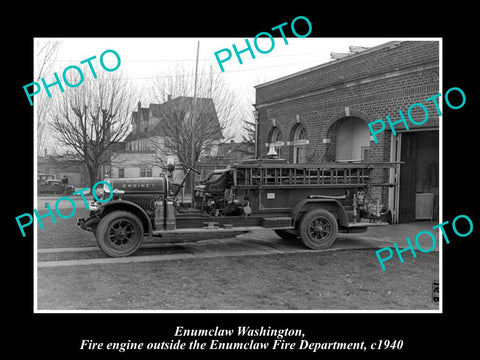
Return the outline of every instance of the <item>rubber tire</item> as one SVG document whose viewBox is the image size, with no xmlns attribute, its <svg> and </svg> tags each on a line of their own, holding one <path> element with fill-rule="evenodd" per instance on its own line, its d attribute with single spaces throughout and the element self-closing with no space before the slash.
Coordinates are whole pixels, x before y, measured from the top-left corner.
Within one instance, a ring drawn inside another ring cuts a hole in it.
<svg viewBox="0 0 480 360">
<path fill-rule="evenodd" d="M 287 230 L 274 230 L 277 236 L 281 237 L 282 239 L 289 240 L 294 240 L 298 239 L 299 236 L 297 232 L 295 230 L 295 233 L 290 232 Z"/>
<path fill-rule="evenodd" d="M 338 230 L 338 226 L 336 218 L 328 211 L 323 209 L 313 209 L 306 213 L 302 218 L 300 222 L 299 227 L 300 237 L 303 244 L 308 248 L 315 250 L 322 250 L 326 249 L 332 245 L 335 241 L 337 236 Z M 309 232 L 309 225 L 316 219 L 321 219 L 327 221 L 330 228 L 330 234 L 324 239 L 320 241 L 312 237 Z"/>
<path fill-rule="evenodd" d="M 99 223 L 95 232 L 98 244 L 101 250 L 109 257 L 124 257 L 129 256 L 136 252 L 143 242 L 144 234 L 143 225 L 137 216 L 127 211 L 113 211 L 105 216 Z M 108 233 L 110 225 L 114 222 L 120 219 L 123 219 L 129 222 L 134 227 L 135 235 L 133 243 L 125 249 L 123 250 L 113 247 L 108 239 Z"/>
</svg>

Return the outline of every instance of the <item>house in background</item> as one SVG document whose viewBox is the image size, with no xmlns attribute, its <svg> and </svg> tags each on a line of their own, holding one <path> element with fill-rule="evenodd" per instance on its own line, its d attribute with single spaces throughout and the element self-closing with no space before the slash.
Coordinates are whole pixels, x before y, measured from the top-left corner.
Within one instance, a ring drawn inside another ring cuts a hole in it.
<svg viewBox="0 0 480 360">
<path fill-rule="evenodd" d="M 49 175 L 53 175 L 55 179 L 61 179 L 65 176 L 68 178 L 69 184 L 74 186 L 76 188 L 81 188 L 87 185 L 87 177 L 84 163 L 77 155 L 69 153 L 62 155 L 47 155 L 45 152 L 44 156 L 37 156 L 37 176 L 42 174 Z"/>
<path fill-rule="evenodd" d="M 193 101 L 193 97 L 178 97 L 173 99 L 169 97 L 167 101 L 161 104 L 151 104 L 146 108 L 142 107 L 139 101 L 137 111 L 132 112 L 132 130 L 125 140 L 123 149 L 113 152 L 111 158 L 111 177 L 129 178 L 134 177 L 156 177 L 165 172 L 167 157 L 172 157 L 177 165 L 180 160 L 175 156 L 173 148 L 169 148 L 164 135 L 164 128 L 170 112 L 175 111 L 183 117 L 183 121 L 187 121 L 190 116 Z M 197 98 L 197 109 L 201 109 L 201 116 L 208 116 L 213 120 L 210 148 L 204 153 L 209 153 L 221 142 L 222 134 L 214 104 L 212 98 Z M 174 182 L 183 177 L 183 171 L 179 169 L 174 172 Z"/>
<path fill-rule="evenodd" d="M 254 145 L 253 143 L 239 142 L 238 143 L 233 140 L 232 141 L 219 144 L 218 147 L 217 158 L 235 163 L 238 163 L 244 160 L 253 158 L 255 153 Z"/>
<path fill-rule="evenodd" d="M 201 173 L 200 178 L 203 179 L 212 171 L 225 168 L 228 165 L 242 162 L 244 160 L 254 158 L 255 154 L 255 143 L 240 142 L 236 142 L 233 140 L 217 144 L 211 147 L 210 151 L 202 156 L 196 164 L 195 167 Z"/>
</svg>

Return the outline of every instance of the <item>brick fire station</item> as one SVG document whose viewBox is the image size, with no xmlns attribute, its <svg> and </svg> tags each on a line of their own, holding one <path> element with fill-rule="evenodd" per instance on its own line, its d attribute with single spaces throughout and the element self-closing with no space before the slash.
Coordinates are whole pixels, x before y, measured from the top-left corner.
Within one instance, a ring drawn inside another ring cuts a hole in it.
<svg viewBox="0 0 480 360">
<path fill-rule="evenodd" d="M 372 196 L 380 199 L 392 212 L 394 222 L 408 222 L 425 219 L 438 220 L 439 186 L 439 118 L 433 102 L 424 102 L 428 98 L 439 93 L 439 41 L 392 41 L 381 45 L 349 54 L 341 58 L 255 86 L 256 91 L 257 151 L 258 157 L 266 156 L 272 143 L 279 155 L 290 163 L 329 162 L 403 162 L 399 171 L 378 176 L 395 177 L 400 185 L 372 190 Z M 429 116 L 425 123 L 407 129 L 401 121 L 395 125 L 396 135 L 386 125 L 386 130 L 376 135 L 379 143 L 375 143 L 367 123 L 390 116 L 393 122 L 400 119 L 399 109 L 405 114 L 413 103 L 422 103 L 428 108 Z"/>
</svg>

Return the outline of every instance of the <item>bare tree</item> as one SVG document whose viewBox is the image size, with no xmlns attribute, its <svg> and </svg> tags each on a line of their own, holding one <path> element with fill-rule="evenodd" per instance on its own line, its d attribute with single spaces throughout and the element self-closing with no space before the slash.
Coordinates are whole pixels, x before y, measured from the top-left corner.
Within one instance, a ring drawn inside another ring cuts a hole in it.
<svg viewBox="0 0 480 360">
<path fill-rule="evenodd" d="M 189 164 L 192 160 L 192 140 L 194 153 L 193 161 L 197 161 L 200 155 L 211 148 L 215 141 L 219 141 L 223 138 L 222 133 L 224 129 L 220 123 L 216 114 L 214 105 L 212 100 L 207 98 L 199 98 L 195 100 L 190 97 L 178 97 L 164 104 L 163 105 L 157 115 L 160 120 L 160 138 L 158 142 L 155 146 L 160 156 L 164 157 L 171 153 L 176 154 L 180 162 Z"/>
<path fill-rule="evenodd" d="M 241 126 L 238 103 L 235 94 L 228 86 L 220 74 L 204 69 L 199 70 L 196 90 L 197 98 L 196 104 L 193 100 L 195 77 L 194 70 L 177 66 L 173 72 L 162 74 L 154 79 L 149 89 L 154 102 L 161 103 L 167 102 L 158 115 L 160 119 L 163 141 L 157 147 L 160 155 L 173 152 L 181 162 L 191 163 L 192 145 L 192 134 L 194 144 L 194 161 L 198 160 L 200 154 L 208 149 L 214 141 L 227 140 L 233 137 Z M 170 98 L 174 99 L 167 103 Z"/>
<path fill-rule="evenodd" d="M 86 78 L 80 86 L 67 89 L 63 94 L 55 94 L 51 100 L 55 102 L 52 108 L 52 122 L 51 127 L 58 142 L 72 149 L 83 161 L 88 171 L 90 188 L 96 183 L 100 166 L 108 162 L 114 146 L 125 138 L 129 130 L 130 114 L 134 97 L 132 88 L 126 80 L 121 79 L 121 73 L 112 73 L 100 72 L 97 79 Z M 71 79 L 71 83 L 78 83 L 79 79 Z"/>
<path fill-rule="evenodd" d="M 36 77 L 36 81 L 39 81 L 43 76 L 51 70 L 54 61 L 58 52 L 59 47 L 61 42 L 59 41 L 53 41 L 49 40 L 43 43 L 39 39 L 37 43 L 39 49 L 38 50 L 37 57 L 38 73 Z"/>
<path fill-rule="evenodd" d="M 243 122 L 243 128 L 244 132 L 242 135 L 242 142 L 248 144 L 252 144 L 252 146 L 255 142 L 255 135 L 256 127 L 255 122 L 249 119 L 244 119 Z"/>
<path fill-rule="evenodd" d="M 39 82 L 41 78 L 47 76 L 52 71 L 61 41 L 47 40 L 49 41 L 37 40 L 37 66 L 38 72 L 36 75 L 36 81 Z M 37 154 L 43 154 L 49 138 L 48 134 L 49 112 L 49 107 L 51 104 L 45 92 L 42 92 L 37 95 L 36 107 L 37 115 Z"/>
</svg>

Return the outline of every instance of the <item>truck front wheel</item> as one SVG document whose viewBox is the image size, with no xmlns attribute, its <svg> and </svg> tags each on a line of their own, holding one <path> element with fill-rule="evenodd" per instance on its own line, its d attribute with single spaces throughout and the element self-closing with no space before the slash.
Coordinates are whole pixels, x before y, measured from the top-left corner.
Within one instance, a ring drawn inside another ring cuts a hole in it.
<svg viewBox="0 0 480 360">
<path fill-rule="evenodd" d="M 336 218 L 329 212 L 323 209 L 313 209 L 306 213 L 302 218 L 299 225 L 300 238 L 305 246 L 311 249 L 318 250 L 326 249 L 332 245 L 336 239 L 338 231 L 338 226 Z"/>
<path fill-rule="evenodd" d="M 101 249 L 107 256 L 114 257 L 123 257 L 131 255 L 138 250 L 143 241 L 144 235 L 143 225 L 137 216 L 127 211 L 113 211 L 105 216 L 100 222 L 96 230 L 96 235 L 98 244 Z"/>
</svg>

